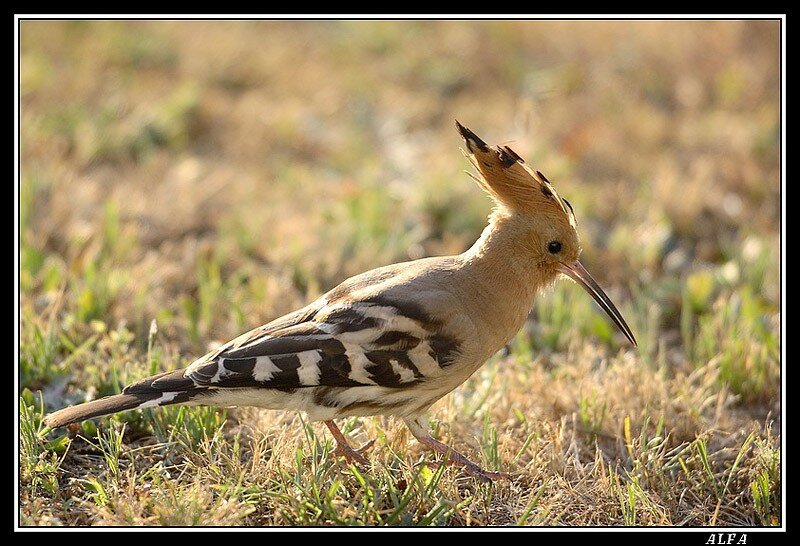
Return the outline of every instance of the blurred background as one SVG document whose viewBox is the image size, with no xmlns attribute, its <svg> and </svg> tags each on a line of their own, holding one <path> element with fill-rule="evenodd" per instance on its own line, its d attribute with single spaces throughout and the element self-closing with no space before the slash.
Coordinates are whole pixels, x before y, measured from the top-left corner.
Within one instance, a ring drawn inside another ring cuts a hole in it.
<svg viewBox="0 0 800 546">
<path fill-rule="evenodd" d="M 574 206 L 584 247 L 583 261 L 620 307 L 640 341 L 637 361 L 665 378 L 711 376 L 708 396 L 730 397 L 728 421 L 702 420 L 704 404 L 670 416 L 677 435 L 690 438 L 710 422 L 721 428 L 776 427 L 779 419 L 779 23 L 775 21 L 554 21 L 266 22 L 24 21 L 21 26 L 21 389 L 44 390 L 47 406 L 111 391 L 118 377 L 107 362 L 120 361 L 131 374 L 143 375 L 151 321 L 156 318 L 169 368 L 241 332 L 296 308 L 353 274 L 388 263 L 465 250 L 479 235 L 492 204 L 466 175 L 455 118 L 491 143 L 507 143 L 548 178 Z M 587 344 L 610 356 L 621 346 L 617 333 L 584 292 L 563 282 L 534 308 L 531 322 L 511 349 L 546 355 Z"/>
</svg>

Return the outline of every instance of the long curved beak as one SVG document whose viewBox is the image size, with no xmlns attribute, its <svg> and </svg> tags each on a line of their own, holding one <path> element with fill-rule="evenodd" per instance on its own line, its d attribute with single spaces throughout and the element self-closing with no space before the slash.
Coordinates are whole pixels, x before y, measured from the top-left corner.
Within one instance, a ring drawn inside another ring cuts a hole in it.
<svg viewBox="0 0 800 546">
<path fill-rule="evenodd" d="M 633 334 L 621 314 L 609 298 L 585 268 L 578 260 L 571 264 L 559 263 L 559 271 L 568 276 L 585 289 L 608 315 L 635 348 L 637 344 Z"/>
</svg>

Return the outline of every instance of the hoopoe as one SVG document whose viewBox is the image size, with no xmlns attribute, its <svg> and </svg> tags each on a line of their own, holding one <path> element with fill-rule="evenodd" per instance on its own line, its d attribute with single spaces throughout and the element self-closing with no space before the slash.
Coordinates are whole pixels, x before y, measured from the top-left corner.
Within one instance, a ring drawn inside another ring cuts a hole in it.
<svg viewBox="0 0 800 546">
<path fill-rule="evenodd" d="M 486 228 L 471 248 L 457 256 L 431 257 L 382 267 L 351 277 L 305 307 L 241 335 L 191 363 L 187 368 L 155 375 L 125 387 L 122 393 L 60 410 L 47 416 L 44 424 L 53 428 L 91 418 L 136 409 L 176 404 L 226 406 L 247 406 L 305 412 L 312 421 L 324 421 L 335 439 L 335 452 L 350 462 L 366 463 L 362 449 L 353 450 L 333 420 L 353 416 L 389 415 L 401 418 L 423 446 L 445 455 L 445 461 L 462 465 L 469 474 L 489 481 L 502 474 L 487 471 L 429 434 L 426 410 L 468 378 L 513 337 L 527 319 L 536 294 L 565 274 L 586 289 L 635 347 L 635 338 L 619 311 L 578 260 L 581 251 L 574 212 L 567 199 L 562 199 L 544 175 L 530 168 L 518 154 L 506 146 L 490 146 L 456 120 L 467 149 L 463 153 L 479 173 L 471 176 L 496 204 Z"/>
</svg>

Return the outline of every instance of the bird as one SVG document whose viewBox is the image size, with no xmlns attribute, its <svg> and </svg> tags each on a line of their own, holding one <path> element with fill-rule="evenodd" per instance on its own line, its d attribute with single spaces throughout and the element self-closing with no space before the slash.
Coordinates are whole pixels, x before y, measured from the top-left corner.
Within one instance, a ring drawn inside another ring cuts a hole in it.
<svg viewBox="0 0 800 546">
<path fill-rule="evenodd" d="M 558 194 L 549 180 L 506 145 L 490 146 L 456 119 L 456 127 L 466 146 L 461 151 L 477 172 L 468 173 L 495 203 L 486 226 L 475 243 L 460 255 L 430 257 L 379 267 L 349 278 L 304 307 L 246 332 L 192 362 L 188 367 L 151 376 L 126 386 L 121 393 L 55 411 L 45 417 L 44 424 L 52 429 L 96 417 L 138 409 L 171 405 L 247 406 L 304 412 L 312 422 L 324 422 L 335 440 L 334 454 L 353 464 L 367 465 L 364 453 L 373 442 L 355 450 L 335 423 L 338 418 L 386 415 L 401 419 L 422 446 L 442 455 L 443 462 L 460 466 L 467 474 L 489 482 L 509 474 L 486 470 L 463 454 L 430 435 L 427 409 L 460 385 L 512 339 L 527 320 L 537 295 L 566 276 L 585 289 L 635 347 L 635 337 L 615 305 L 580 262 L 581 248 L 573 206 Z"/>
</svg>

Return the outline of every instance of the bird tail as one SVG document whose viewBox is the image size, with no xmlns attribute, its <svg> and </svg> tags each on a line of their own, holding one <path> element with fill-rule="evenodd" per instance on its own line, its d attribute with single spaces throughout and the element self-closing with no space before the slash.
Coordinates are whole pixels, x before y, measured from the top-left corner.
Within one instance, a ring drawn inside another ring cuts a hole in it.
<svg viewBox="0 0 800 546">
<path fill-rule="evenodd" d="M 202 393 L 208 392 L 208 388 L 198 388 L 190 379 L 183 377 L 184 369 L 172 372 L 168 372 L 147 378 L 139 382 L 126 387 L 121 394 L 114 395 L 59 410 L 48 415 L 44 419 L 44 424 L 51 428 L 55 428 L 93 418 L 138 409 L 184 403 L 189 402 Z"/>
</svg>

